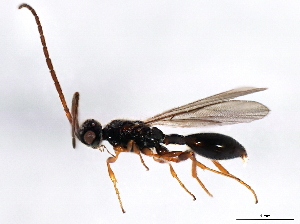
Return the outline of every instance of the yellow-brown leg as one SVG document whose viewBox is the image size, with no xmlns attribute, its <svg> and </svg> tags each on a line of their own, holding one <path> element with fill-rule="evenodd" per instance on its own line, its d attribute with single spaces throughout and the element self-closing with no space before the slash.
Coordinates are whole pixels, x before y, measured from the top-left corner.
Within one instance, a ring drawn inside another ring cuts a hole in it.
<svg viewBox="0 0 300 224">
<path fill-rule="evenodd" d="M 190 157 L 191 155 L 191 153 L 187 151 L 186 152 L 178 151 L 166 152 L 162 155 L 154 154 L 153 151 L 147 148 L 144 148 L 142 151 L 143 154 L 150 156 L 156 161 L 160 163 L 168 163 L 170 168 L 171 175 L 175 178 L 183 189 L 189 194 L 193 197 L 193 200 L 196 200 L 196 198 L 185 186 L 178 177 L 175 171 L 172 166 L 169 162 L 179 162 L 184 160 Z"/>
<path fill-rule="evenodd" d="M 171 174 L 179 183 L 184 190 L 193 197 L 193 200 L 196 200 L 196 198 L 185 186 L 178 177 L 175 171 L 170 163 L 169 164 Z"/>
<path fill-rule="evenodd" d="M 153 158 L 156 161 L 161 161 L 159 162 L 165 161 L 165 162 L 169 161 L 178 163 L 179 162 L 186 160 L 192 156 L 193 154 L 192 152 L 188 151 L 174 151 L 166 152 L 162 154 L 158 154 L 154 153 L 151 149 L 147 148 L 145 148 L 141 150 L 142 153 Z"/>
<path fill-rule="evenodd" d="M 217 160 L 211 160 L 214 164 L 221 172 L 225 173 L 230 174 Z"/>
<path fill-rule="evenodd" d="M 120 146 L 117 146 L 113 147 L 115 151 L 115 156 L 113 155 L 107 159 L 107 164 L 109 176 L 111 180 L 113 183 L 116 194 L 118 198 L 121 209 L 124 214 L 125 212 L 120 195 L 120 193 L 117 187 L 117 180 L 113 171 L 111 168 L 110 163 L 114 163 L 118 158 L 119 154 L 122 152 L 130 152 L 131 150 L 140 156 L 141 161 L 144 166 L 145 166 L 148 171 L 149 169 L 145 164 L 141 156 L 140 151 L 137 147 L 134 141 L 130 141 L 127 146 L 127 148 L 124 148 Z"/>
<path fill-rule="evenodd" d="M 200 179 L 198 178 L 197 173 L 196 164 L 192 158 L 194 158 L 194 154 L 191 158 L 193 162 L 192 163 L 192 177 L 196 179 L 205 192 L 210 196 L 213 197 L 213 196 L 207 189 Z"/>
<path fill-rule="evenodd" d="M 131 148 L 135 154 L 137 154 L 140 158 L 140 160 L 143 165 L 146 168 L 147 172 L 149 169 L 145 163 L 142 157 L 141 152 L 137 145 L 136 144 L 133 140 L 132 140 L 128 142 L 127 147 L 128 151 L 131 151 Z"/>
<path fill-rule="evenodd" d="M 119 191 L 116 184 L 117 183 L 117 179 L 116 179 L 115 175 L 110 166 L 110 163 L 114 163 L 117 159 L 119 154 L 121 153 L 117 151 L 116 152 L 116 156 L 112 157 L 109 157 L 107 160 L 107 164 L 109 176 L 111 180 L 113 183 L 116 194 L 118 198 L 121 209 L 124 214 L 125 212 L 125 211 L 123 207 Z"/>
<path fill-rule="evenodd" d="M 247 184 L 240 179 L 231 174 L 224 168 L 227 172 L 222 172 L 212 169 L 208 167 L 196 160 L 195 155 L 189 158 L 193 161 L 193 166 L 195 166 L 195 165 L 203 169 L 205 169 L 218 174 L 229 177 L 230 178 L 234 179 L 246 187 L 251 191 L 254 196 L 255 200 L 255 203 L 259 203 L 258 202 L 257 196 L 254 190 Z M 219 168 L 218 165 L 217 167 Z M 220 165 L 221 167 L 221 164 Z"/>
</svg>

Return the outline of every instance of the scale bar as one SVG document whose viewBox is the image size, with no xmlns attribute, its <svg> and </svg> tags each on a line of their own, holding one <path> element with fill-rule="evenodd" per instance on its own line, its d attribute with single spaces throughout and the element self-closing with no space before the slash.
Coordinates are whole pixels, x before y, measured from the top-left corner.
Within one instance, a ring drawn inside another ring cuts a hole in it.
<svg viewBox="0 0 300 224">
<path fill-rule="evenodd" d="M 238 220 L 268 220 L 277 221 L 275 220 L 281 221 L 288 220 L 286 221 L 293 220 L 295 219 L 235 219 Z"/>
</svg>

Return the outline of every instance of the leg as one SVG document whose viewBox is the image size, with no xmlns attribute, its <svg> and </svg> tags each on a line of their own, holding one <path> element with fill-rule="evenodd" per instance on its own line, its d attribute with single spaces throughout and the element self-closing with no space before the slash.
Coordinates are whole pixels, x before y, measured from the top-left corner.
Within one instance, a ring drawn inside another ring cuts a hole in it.
<svg viewBox="0 0 300 224">
<path fill-rule="evenodd" d="M 164 146 L 159 146 L 159 149 L 156 147 L 157 154 L 152 151 L 151 149 L 147 148 L 142 149 L 141 152 L 146 155 L 152 157 L 155 161 L 164 163 L 169 161 L 178 163 L 179 162 L 186 160 L 192 156 L 194 154 L 190 151 L 183 151 L 185 152 L 179 151 L 168 151 L 167 148 L 163 147 Z"/>
<path fill-rule="evenodd" d="M 196 163 L 192 162 L 192 177 L 196 179 L 200 185 L 207 194 L 212 197 L 213 196 L 207 189 L 200 179 L 198 178 L 197 173 L 196 167 Z M 193 160 L 192 158 L 195 158 L 194 154 L 191 158 L 192 159 L 193 162 Z"/>
<path fill-rule="evenodd" d="M 171 174 L 179 183 L 184 190 L 193 197 L 193 200 L 196 200 L 196 198 L 184 185 L 180 180 L 178 177 L 171 164 L 169 163 L 170 170 Z"/>
<path fill-rule="evenodd" d="M 119 191 L 116 185 L 117 181 L 117 180 L 110 166 L 110 163 L 114 163 L 117 159 L 119 154 L 121 153 L 117 151 L 116 152 L 116 156 L 114 157 L 109 157 L 107 160 L 107 164 L 109 176 L 110 178 L 113 183 L 117 197 L 118 197 L 119 202 L 122 212 L 125 213 L 125 211 L 123 207 Z"/>
<path fill-rule="evenodd" d="M 119 202 L 122 212 L 125 213 L 125 211 L 123 207 L 119 191 L 116 184 L 117 182 L 117 180 L 113 171 L 111 168 L 110 163 L 114 163 L 118 158 L 119 154 L 122 152 L 129 152 L 132 150 L 139 155 L 142 163 L 146 168 L 147 169 L 149 169 L 145 164 L 142 158 L 139 150 L 134 142 L 135 141 L 130 141 L 127 146 L 127 148 L 124 148 L 120 146 L 116 146 L 114 147 L 115 153 L 117 155 L 108 158 L 107 160 L 107 164 L 109 176 L 111 180 L 113 183 L 117 197 L 118 197 Z"/>
<path fill-rule="evenodd" d="M 212 160 L 212 161 L 217 168 L 223 173 L 230 174 L 217 160 Z"/>
<path fill-rule="evenodd" d="M 127 150 L 129 151 L 133 150 L 132 151 L 135 153 L 139 155 L 141 163 L 142 163 L 148 172 L 149 169 L 145 163 L 142 157 L 141 152 L 137 145 L 136 144 L 132 139 L 127 145 Z"/>
<path fill-rule="evenodd" d="M 168 163 L 170 168 L 171 175 L 175 178 L 183 189 L 189 194 L 193 197 L 193 200 L 196 200 L 196 198 L 185 186 L 178 177 L 175 171 L 172 166 L 169 162 L 171 161 L 174 162 L 179 162 L 187 159 L 191 156 L 190 152 L 186 151 L 187 152 L 177 151 L 169 152 L 166 147 L 161 146 L 157 146 L 156 149 L 159 154 L 154 154 L 153 151 L 147 148 L 145 148 L 142 150 L 141 150 L 143 154 L 153 157 L 154 160 L 160 163 Z"/>
<path fill-rule="evenodd" d="M 230 178 L 234 179 L 246 187 L 251 191 L 254 196 L 255 200 L 255 203 L 259 202 L 258 201 L 255 191 L 248 185 L 244 182 L 238 178 L 228 172 L 222 165 L 217 162 L 217 163 L 214 162 L 214 164 L 219 164 L 215 166 L 217 166 L 220 170 L 220 166 L 222 171 L 222 172 L 215 170 L 205 166 L 205 165 L 196 160 L 195 155 L 189 158 L 192 160 L 192 166 L 197 166 L 203 169 L 205 169 L 218 174 L 229 177 Z M 195 169 L 194 167 L 193 169 Z"/>
<path fill-rule="evenodd" d="M 150 169 L 146 166 L 146 165 L 141 155 L 140 150 L 137 146 L 135 142 L 132 140 L 130 140 L 127 145 L 127 148 L 123 148 L 122 146 L 115 146 L 114 149 L 116 152 L 129 152 L 133 151 L 134 153 L 139 155 L 142 165 L 143 164 L 147 171 Z"/>
<path fill-rule="evenodd" d="M 106 145 L 100 145 L 99 149 L 97 149 L 101 152 L 104 152 L 105 149 L 112 157 L 114 157 L 116 156 L 112 154 L 105 146 Z"/>
</svg>

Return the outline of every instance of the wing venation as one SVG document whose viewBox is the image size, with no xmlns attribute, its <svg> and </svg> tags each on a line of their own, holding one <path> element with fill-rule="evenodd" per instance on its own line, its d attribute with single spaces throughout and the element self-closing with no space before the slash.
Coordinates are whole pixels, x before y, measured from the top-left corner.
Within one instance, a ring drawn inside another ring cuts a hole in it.
<svg viewBox="0 0 300 224">
<path fill-rule="evenodd" d="M 262 104 L 254 101 L 234 100 L 229 100 L 236 97 L 256 92 L 265 90 L 265 88 L 242 87 L 224 92 L 178 107 L 169 110 L 147 119 L 145 122 L 153 125 L 165 125 L 179 127 L 195 127 L 211 125 L 223 125 L 249 122 L 263 118 L 269 113 L 269 109 Z"/>
</svg>

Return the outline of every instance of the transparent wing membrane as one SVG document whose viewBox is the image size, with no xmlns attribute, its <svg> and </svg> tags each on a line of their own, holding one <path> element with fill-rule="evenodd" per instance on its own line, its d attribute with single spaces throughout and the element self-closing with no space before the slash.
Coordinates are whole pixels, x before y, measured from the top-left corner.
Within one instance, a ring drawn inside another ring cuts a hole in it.
<svg viewBox="0 0 300 224">
<path fill-rule="evenodd" d="M 265 106 L 257 102 L 253 101 L 233 100 L 229 100 L 236 97 L 245 95 L 256 92 L 265 90 L 265 88 L 244 87 L 231 90 L 218 94 L 178 107 L 172 109 L 159 114 L 148 119 L 145 122 L 152 125 L 164 125 L 182 127 L 196 127 L 210 125 L 223 125 L 241 123 L 245 123 L 264 118 L 269 113 L 269 109 Z"/>
</svg>

